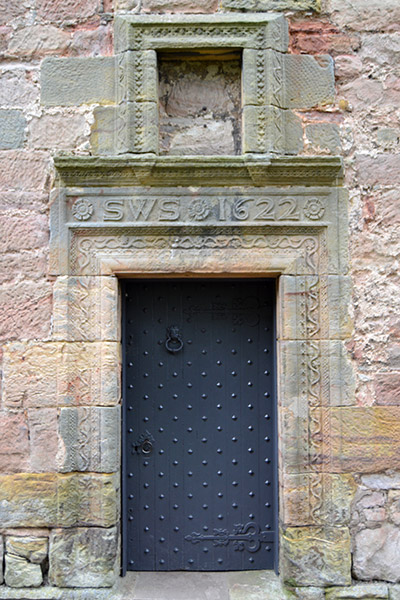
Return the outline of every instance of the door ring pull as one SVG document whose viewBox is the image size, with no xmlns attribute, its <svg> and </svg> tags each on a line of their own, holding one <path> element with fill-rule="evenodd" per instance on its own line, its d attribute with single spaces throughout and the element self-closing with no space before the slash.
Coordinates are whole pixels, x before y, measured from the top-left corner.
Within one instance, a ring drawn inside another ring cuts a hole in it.
<svg viewBox="0 0 400 600">
<path fill-rule="evenodd" d="M 167 327 L 167 338 L 165 343 L 165 347 L 169 353 L 176 353 L 182 350 L 184 344 L 182 340 L 180 332 L 178 327 L 174 326 Z"/>
<path fill-rule="evenodd" d="M 153 449 L 153 446 L 150 440 L 148 439 L 147 439 L 143 441 L 141 445 L 141 450 L 142 454 L 147 455 L 151 453 Z"/>
</svg>

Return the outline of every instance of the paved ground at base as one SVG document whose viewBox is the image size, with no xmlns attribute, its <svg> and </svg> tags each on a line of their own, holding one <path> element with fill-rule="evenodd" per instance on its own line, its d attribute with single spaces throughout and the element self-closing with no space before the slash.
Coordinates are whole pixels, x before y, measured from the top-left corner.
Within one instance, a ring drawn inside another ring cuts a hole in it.
<svg viewBox="0 0 400 600">
<path fill-rule="evenodd" d="M 247 571 L 246 572 L 202 573 L 170 572 L 150 572 L 128 573 L 126 577 L 120 580 L 117 586 L 115 600 L 286 600 L 288 596 L 282 591 L 278 577 L 271 571 Z"/>
</svg>

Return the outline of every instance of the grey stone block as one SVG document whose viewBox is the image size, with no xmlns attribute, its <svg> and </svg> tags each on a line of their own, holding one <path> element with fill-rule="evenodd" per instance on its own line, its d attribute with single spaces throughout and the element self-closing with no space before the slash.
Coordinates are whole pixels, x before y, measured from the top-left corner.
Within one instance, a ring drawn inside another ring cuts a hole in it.
<svg viewBox="0 0 400 600">
<path fill-rule="evenodd" d="M 38 587 L 42 584 L 43 580 L 42 570 L 40 564 L 35 564 L 30 562 L 25 558 L 7 553 L 5 557 L 5 581 L 6 585 L 16 588 L 31 587 Z"/>
<path fill-rule="evenodd" d="M 335 98 L 334 75 L 334 65 L 332 57 L 325 55 L 312 56 L 308 55 L 293 55 L 284 56 L 285 82 L 285 105 L 289 108 L 310 108 L 317 105 L 323 105 L 333 103 Z"/>
<path fill-rule="evenodd" d="M 262 12 L 267 11 L 282 11 L 286 10 L 297 11 L 305 11 L 311 10 L 319 12 L 321 8 L 321 4 L 320 0 L 222 0 L 222 8 L 226 10 L 234 10 L 251 12 L 256 11 Z"/>
<path fill-rule="evenodd" d="M 24 143 L 25 133 L 26 121 L 21 111 L 10 109 L 0 110 L 0 150 L 13 149 L 22 147 Z"/>
<path fill-rule="evenodd" d="M 264 50 L 244 49 L 243 54 L 243 84 L 242 89 L 243 105 L 253 105 L 257 106 L 272 105 L 279 107 L 284 108 L 284 54 L 271 50 Z"/>
<path fill-rule="evenodd" d="M 295 154 L 301 151 L 303 147 L 303 132 L 300 119 L 291 111 L 287 110 L 283 110 L 274 106 L 245 106 L 243 112 L 244 129 L 243 148 L 243 153 L 266 153 Z"/>
<path fill-rule="evenodd" d="M 158 102 L 158 77 L 157 54 L 155 50 L 148 50 L 141 52 L 128 51 L 118 56 L 118 77 L 117 100 L 119 103 L 126 102 Z"/>
<path fill-rule="evenodd" d="M 326 600 L 377 600 L 385 600 L 389 598 L 388 586 L 383 583 L 379 583 L 375 584 L 358 584 L 343 588 L 338 587 L 332 588 L 326 590 Z"/>
<path fill-rule="evenodd" d="M 41 72 L 41 104 L 52 106 L 66 106 L 96 103 L 109 103 L 115 101 L 115 59 L 111 57 L 90 57 L 86 58 L 48 58 L 43 61 Z"/>
<path fill-rule="evenodd" d="M 30 562 L 36 564 L 41 564 L 47 556 L 48 550 L 48 539 L 44 538 L 26 537 L 12 536 L 7 538 L 6 543 L 6 548 L 7 554 L 12 554 L 24 558 Z"/>
<path fill-rule="evenodd" d="M 61 409 L 59 421 L 60 432 L 65 448 L 65 459 L 61 471 L 64 472 L 81 471 L 102 472 L 111 473 L 119 470 L 120 437 L 120 407 L 85 407 L 73 408 L 65 407 Z"/>
<path fill-rule="evenodd" d="M 306 137 L 310 145 L 314 148 L 318 150 L 328 151 L 332 154 L 336 154 L 340 152 L 341 144 L 339 131 L 339 127 L 335 124 L 323 123 L 314 123 L 306 126 Z"/>
<path fill-rule="evenodd" d="M 110 587 L 115 583 L 118 540 L 116 527 L 106 529 L 94 527 L 90 528 L 80 528 L 65 530 L 54 530 L 50 537 L 49 560 L 49 583 L 56 586 L 69 588 L 73 587 L 82 588 Z"/>
<path fill-rule="evenodd" d="M 158 104 L 155 102 L 127 102 L 118 107 L 116 123 L 115 140 L 116 154 L 131 152 L 138 153 L 157 153 L 159 144 L 159 130 L 158 126 L 159 118 Z"/>
</svg>

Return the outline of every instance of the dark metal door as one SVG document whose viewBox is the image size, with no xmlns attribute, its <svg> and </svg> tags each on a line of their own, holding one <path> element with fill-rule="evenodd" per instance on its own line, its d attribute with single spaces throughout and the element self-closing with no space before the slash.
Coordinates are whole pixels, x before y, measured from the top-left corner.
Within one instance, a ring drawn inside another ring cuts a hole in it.
<svg viewBox="0 0 400 600">
<path fill-rule="evenodd" d="M 124 308 L 124 402 L 123 541 L 126 567 L 131 570 L 237 570 L 274 568 L 277 512 L 276 471 L 276 421 L 274 371 L 274 324 L 275 282 L 271 280 L 185 280 L 167 281 L 126 281 L 123 286 Z"/>
</svg>

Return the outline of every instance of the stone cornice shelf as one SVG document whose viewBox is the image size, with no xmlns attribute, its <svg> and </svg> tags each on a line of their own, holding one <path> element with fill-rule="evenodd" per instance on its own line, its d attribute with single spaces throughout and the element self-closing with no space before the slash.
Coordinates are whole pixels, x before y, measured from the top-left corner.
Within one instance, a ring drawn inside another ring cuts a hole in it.
<svg viewBox="0 0 400 600">
<path fill-rule="evenodd" d="M 54 159 L 59 184 L 71 187 L 97 186 L 104 187 L 117 187 L 142 185 L 167 187 L 172 186 L 224 186 L 247 185 L 259 186 L 270 185 L 290 185 L 331 186 L 340 184 L 343 172 L 342 159 L 334 156 L 330 157 L 323 156 L 313 157 L 270 156 L 210 157 L 204 156 L 170 157 L 156 157 L 152 155 L 124 155 L 103 157 L 60 155 Z"/>
</svg>

